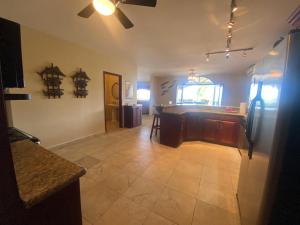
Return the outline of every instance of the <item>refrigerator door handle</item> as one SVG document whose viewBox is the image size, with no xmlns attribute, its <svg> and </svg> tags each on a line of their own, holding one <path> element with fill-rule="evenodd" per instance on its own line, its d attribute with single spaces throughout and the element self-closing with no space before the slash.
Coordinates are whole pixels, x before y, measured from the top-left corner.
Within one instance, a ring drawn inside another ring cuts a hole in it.
<svg viewBox="0 0 300 225">
<path fill-rule="evenodd" d="M 249 109 L 249 113 L 247 121 L 246 133 L 246 137 L 249 144 L 248 151 L 248 156 L 250 160 L 252 157 L 253 148 L 253 144 L 251 138 L 252 130 L 254 119 L 253 117 L 254 115 L 256 103 L 257 103 L 258 99 L 253 99 L 253 101 L 252 101 Z"/>
<path fill-rule="evenodd" d="M 249 145 L 248 154 L 249 159 L 252 159 L 253 149 L 254 144 L 256 135 L 255 133 L 253 135 L 254 116 L 255 108 L 256 105 L 259 101 L 260 105 L 260 116 L 258 120 L 254 120 L 258 123 L 257 125 L 258 127 L 261 122 L 262 116 L 264 112 L 265 107 L 264 100 L 261 98 L 255 101 L 254 109 L 253 110 L 253 114 L 251 120 L 251 125 L 249 133 L 246 135 L 248 140 Z M 256 129 L 254 130 L 255 131 L 256 131 Z"/>
<path fill-rule="evenodd" d="M 253 142 L 251 137 L 252 135 L 252 131 L 254 120 L 254 115 L 257 101 L 263 103 L 263 100 L 261 96 L 263 83 L 264 82 L 260 81 L 258 83 L 258 89 L 256 97 L 253 99 L 250 105 L 248 118 L 247 121 L 246 136 L 249 144 L 248 155 L 249 159 L 252 159 L 253 147 Z"/>
</svg>

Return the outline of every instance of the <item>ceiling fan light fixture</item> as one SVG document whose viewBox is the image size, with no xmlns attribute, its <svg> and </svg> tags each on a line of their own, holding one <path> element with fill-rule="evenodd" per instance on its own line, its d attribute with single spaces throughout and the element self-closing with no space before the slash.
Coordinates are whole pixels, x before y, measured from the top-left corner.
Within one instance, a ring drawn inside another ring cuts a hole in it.
<svg viewBox="0 0 300 225">
<path fill-rule="evenodd" d="M 116 6 L 109 0 L 93 0 L 93 5 L 96 10 L 97 11 L 101 14 L 105 16 L 109 16 L 113 14 L 115 12 L 116 8 Z"/>
</svg>

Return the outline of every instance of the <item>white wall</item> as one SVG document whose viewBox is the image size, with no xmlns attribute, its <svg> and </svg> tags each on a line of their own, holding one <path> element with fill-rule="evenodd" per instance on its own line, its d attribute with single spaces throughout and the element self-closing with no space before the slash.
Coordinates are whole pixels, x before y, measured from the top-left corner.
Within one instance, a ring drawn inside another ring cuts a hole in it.
<svg viewBox="0 0 300 225">
<path fill-rule="evenodd" d="M 250 78 L 241 72 L 239 75 L 212 75 L 206 76 L 214 82 L 224 85 L 223 89 L 222 104 L 224 106 L 234 106 L 239 107 L 240 102 L 247 101 L 250 82 Z M 169 101 L 172 101 L 173 104 L 176 104 L 176 98 L 177 86 L 175 86 L 168 91 L 163 97 L 160 85 L 167 81 L 171 81 L 175 80 L 179 82 L 184 82 L 186 79 L 186 77 L 162 76 L 158 77 L 153 77 L 151 81 L 152 105 L 169 104 Z"/>
</svg>

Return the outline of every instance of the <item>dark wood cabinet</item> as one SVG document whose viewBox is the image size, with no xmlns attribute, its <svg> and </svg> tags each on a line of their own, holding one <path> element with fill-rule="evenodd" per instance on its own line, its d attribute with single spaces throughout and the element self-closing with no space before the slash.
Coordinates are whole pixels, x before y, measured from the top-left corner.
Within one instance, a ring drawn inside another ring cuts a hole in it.
<svg viewBox="0 0 300 225">
<path fill-rule="evenodd" d="M 133 128 L 141 125 L 142 123 L 142 106 L 124 106 L 124 126 L 127 128 Z"/>
<path fill-rule="evenodd" d="M 240 123 L 242 119 L 240 116 L 216 114 L 210 113 L 196 113 L 193 112 L 189 113 L 178 114 L 170 113 L 161 113 L 161 132 L 160 139 L 161 143 L 170 146 L 174 147 L 178 147 L 183 141 L 205 141 L 228 146 L 236 147 L 238 146 L 239 132 Z"/>
<path fill-rule="evenodd" d="M 239 123 L 234 121 L 227 121 L 208 119 L 204 119 L 203 122 L 203 133 L 202 140 L 215 143 L 232 146 L 237 147 L 239 134 Z"/>
<path fill-rule="evenodd" d="M 202 116 L 197 113 L 189 113 L 185 118 L 185 124 L 184 131 L 185 129 L 184 138 L 187 141 L 195 141 L 200 139 L 202 135 L 202 124 L 201 126 L 202 120 Z"/>
<path fill-rule="evenodd" d="M 219 126 L 219 131 L 218 129 L 219 135 L 219 143 L 222 144 L 237 147 L 238 143 L 239 131 L 239 123 L 235 122 L 227 121 L 220 121 Z"/>
<path fill-rule="evenodd" d="M 212 142 L 216 142 L 218 140 L 219 132 L 218 133 L 219 123 L 221 121 L 210 119 L 204 119 L 202 124 L 203 128 L 203 134 L 201 139 L 205 141 Z"/>
<path fill-rule="evenodd" d="M 183 141 L 184 125 L 184 120 L 185 118 L 181 115 L 169 113 L 161 113 L 160 118 L 160 143 L 168 146 L 175 147 L 175 148 L 181 145 Z"/>
</svg>

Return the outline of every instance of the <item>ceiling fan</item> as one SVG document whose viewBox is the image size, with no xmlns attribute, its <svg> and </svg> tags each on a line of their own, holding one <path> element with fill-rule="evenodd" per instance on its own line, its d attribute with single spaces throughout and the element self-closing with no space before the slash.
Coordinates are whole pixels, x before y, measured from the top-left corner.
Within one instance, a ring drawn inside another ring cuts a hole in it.
<svg viewBox="0 0 300 225">
<path fill-rule="evenodd" d="M 120 3 L 123 4 L 139 5 L 140 6 L 155 7 L 157 2 L 157 0 L 93 0 L 93 2 L 91 3 L 86 7 L 78 13 L 78 16 L 85 18 L 88 18 L 96 11 L 103 15 L 108 16 L 114 14 L 118 19 L 124 27 L 125 29 L 129 29 L 133 27 L 134 25 L 129 19 L 121 10 L 118 6 L 119 6 Z"/>
</svg>

